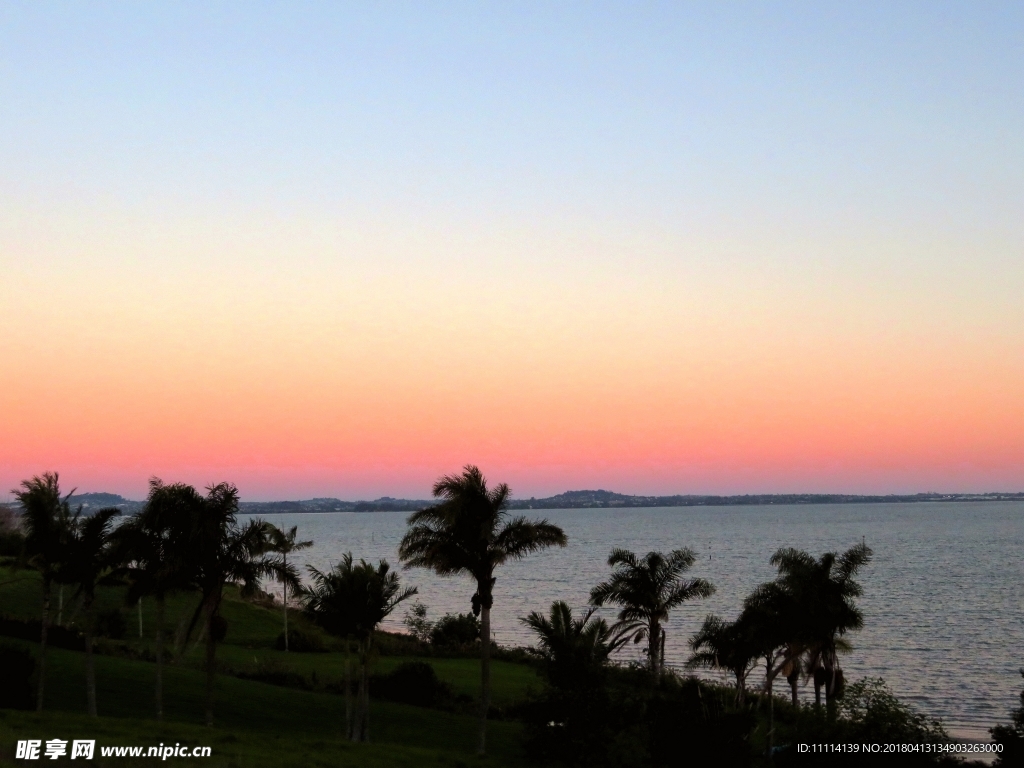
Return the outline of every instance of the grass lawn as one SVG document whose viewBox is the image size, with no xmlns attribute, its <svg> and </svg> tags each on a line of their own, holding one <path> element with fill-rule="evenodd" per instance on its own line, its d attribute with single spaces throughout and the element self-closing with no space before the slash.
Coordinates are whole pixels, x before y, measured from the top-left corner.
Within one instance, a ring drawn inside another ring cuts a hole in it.
<svg viewBox="0 0 1024 768">
<path fill-rule="evenodd" d="M 344 653 L 338 652 L 313 654 L 277 651 L 273 647 L 284 626 L 280 609 L 269 609 L 238 599 L 236 591 L 229 589 L 221 611 L 229 626 L 228 636 L 217 650 L 219 662 L 231 671 L 252 671 L 258 664 L 270 662 L 283 671 L 293 671 L 308 678 L 315 671 L 320 682 L 339 681 L 344 677 Z M 382 656 L 375 660 L 374 671 L 385 673 L 406 661 L 419 660 L 431 663 L 440 679 L 450 684 L 456 693 L 478 698 L 480 687 L 480 666 L 478 660 L 470 658 L 423 658 Z M 13 572 L 0 568 L 0 613 L 36 620 L 40 613 L 40 590 L 38 574 L 28 571 Z M 540 686 L 540 679 L 530 665 L 492 660 L 492 701 L 495 706 L 503 707 L 524 698 L 528 690 Z M 143 640 L 139 640 L 136 613 L 132 609 L 128 614 L 128 630 L 125 640 L 129 645 L 151 647 L 155 618 L 155 602 L 151 599 L 143 601 Z M 176 595 L 167 602 L 167 626 L 172 629 L 181 622 L 189 619 L 196 603 L 195 595 Z M 122 606 L 123 590 L 116 588 L 100 588 L 97 598 L 97 612 Z M 198 668 L 203 665 L 203 647 L 194 647 L 177 662 L 184 666 Z M 65 620 L 70 619 L 74 609 L 71 605 L 72 589 L 65 588 Z M 308 627 L 305 617 L 291 611 L 289 621 L 292 627 Z"/>
<path fill-rule="evenodd" d="M 380 701 L 371 701 L 371 745 L 352 745 L 341 738 L 345 702 L 342 696 L 269 685 L 224 674 L 217 678 L 214 730 L 203 728 L 204 679 L 201 647 L 192 649 L 174 664 L 165 664 L 164 697 L 166 725 L 151 720 L 155 664 L 115 655 L 96 655 L 99 725 L 80 714 L 85 712 L 84 653 L 49 648 L 44 715 L 5 711 L 0 718 L 0 762 L 5 762 L 17 738 L 62 738 L 103 733 L 107 745 L 153 745 L 172 740 L 214 746 L 214 765 L 511 765 L 526 765 L 520 749 L 521 725 L 510 721 L 493 721 L 488 725 L 489 757 L 481 763 L 474 755 L 477 721 L 471 716 Z M 241 672 L 268 665 L 311 678 L 314 671 L 320 684 L 343 679 L 345 653 L 286 653 L 272 648 L 282 627 L 281 612 L 243 601 L 231 591 L 222 611 L 229 624 L 228 637 L 218 648 L 218 661 L 223 670 Z M 0 613 L 25 618 L 39 617 L 40 589 L 36 573 L 0 569 Z M 532 666 L 501 661 L 493 661 L 493 702 L 501 708 L 520 699 L 540 682 Z M 479 660 L 424 658 L 455 691 L 477 697 L 479 690 Z M 150 646 L 156 607 L 149 599 L 143 603 L 144 638 L 139 639 L 135 612 L 130 610 L 126 644 L 137 649 Z M 173 597 L 168 607 L 168 625 L 173 627 L 194 609 L 194 595 Z M 98 611 L 121 606 L 122 589 L 108 588 L 99 590 Z M 388 656 L 376 658 L 374 671 L 386 672 L 413 658 Z M 65 588 L 65 622 L 73 616 L 72 590 Z M 37 644 L 0 637 L 0 643 L 37 650 Z M 131 764 L 127 758 L 109 758 L 119 765 Z M 302 625 L 305 618 L 295 615 L 294 623 Z"/>
<path fill-rule="evenodd" d="M 242 731 L 340 741 L 345 704 L 342 696 L 290 689 L 219 674 L 216 687 L 215 730 Z M 380 701 L 371 703 L 371 737 L 374 742 L 427 748 L 462 757 L 472 756 L 476 744 L 476 718 Z M 99 655 L 96 659 L 98 709 L 105 718 L 146 718 L 153 710 L 153 663 Z M 80 714 L 85 711 L 84 654 L 52 648 L 47 655 L 46 711 Z M 203 719 L 204 676 L 199 670 L 173 665 L 165 667 L 164 694 L 166 720 L 201 727 Z M 520 726 L 515 722 L 490 722 L 489 743 L 497 764 L 514 765 L 521 763 L 519 747 Z M 33 647 L 24 641 L 6 640 L 2 642 Z"/>
<path fill-rule="evenodd" d="M 208 728 L 176 722 L 158 723 L 152 721 L 103 717 L 96 720 L 80 715 L 58 712 L 32 713 L 0 709 L 0 764 L 14 764 L 16 740 L 23 739 L 93 739 L 97 742 L 94 760 L 84 765 L 131 768 L 159 764 L 155 758 L 100 757 L 100 746 L 154 746 L 163 745 L 211 746 L 211 757 L 200 760 L 199 764 L 212 767 L 265 768 L 420 768 L 434 766 L 438 768 L 459 768 L 499 766 L 504 764 L 490 757 L 482 759 L 449 751 L 384 744 L 353 744 L 334 736 L 247 729 Z M 167 758 L 166 765 L 196 763 L 192 758 Z M 46 765 L 79 765 L 82 761 L 46 760 Z"/>
</svg>

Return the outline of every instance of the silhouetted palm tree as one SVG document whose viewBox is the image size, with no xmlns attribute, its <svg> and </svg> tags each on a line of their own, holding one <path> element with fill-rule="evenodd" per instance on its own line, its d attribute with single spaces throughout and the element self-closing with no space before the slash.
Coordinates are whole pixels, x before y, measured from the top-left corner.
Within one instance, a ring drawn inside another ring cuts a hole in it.
<svg viewBox="0 0 1024 768">
<path fill-rule="evenodd" d="M 568 605 L 562 601 L 557 601 L 552 604 L 549 618 L 536 611 L 519 620 L 537 634 L 540 646 L 532 651 L 543 660 L 545 675 L 550 683 L 557 688 L 579 690 L 595 683 L 601 669 L 607 662 L 610 655 L 624 640 L 616 637 L 604 619 L 593 617 L 597 608 L 591 608 L 575 619 Z"/>
<path fill-rule="evenodd" d="M 97 718 L 96 683 L 93 649 L 95 628 L 93 610 L 97 585 L 102 577 L 115 566 L 114 550 L 111 544 L 111 520 L 120 513 L 115 507 L 100 510 L 91 516 L 78 518 L 71 532 L 68 551 L 60 578 L 64 583 L 77 585 L 75 597 L 81 599 L 85 630 L 87 706 L 88 714 Z"/>
<path fill-rule="evenodd" d="M 664 634 L 662 623 L 667 620 L 670 611 L 688 600 L 706 598 L 714 593 L 714 585 L 703 579 L 683 579 L 681 575 L 692 566 L 696 556 L 688 549 L 674 550 L 666 556 L 659 552 L 650 552 L 641 559 L 628 550 L 616 548 L 612 552 L 607 563 L 614 569 L 611 579 L 596 586 L 591 593 L 591 603 L 599 607 L 609 602 L 620 606 L 617 624 L 612 628 L 637 643 L 647 639 L 649 668 L 653 676 L 659 676 L 663 668 Z"/>
<path fill-rule="evenodd" d="M 157 478 L 151 478 L 149 493 L 143 510 L 127 520 L 115 530 L 112 536 L 118 557 L 129 577 L 129 586 L 125 599 L 127 604 L 140 603 L 143 596 L 153 596 L 156 606 L 155 639 L 156 671 L 155 678 L 155 707 L 157 720 L 163 720 L 163 671 L 166 597 L 173 591 L 187 588 L 190 530 L 191 522 L 199 513 L 204 498 L 191 486 L 182 483 L 166 485 Z"/>
<path fill-rule="evenodd" d="M 297 542 L 297 526 L 294 526 L 286 533 L 275 526 L 270 525 L 270 551 L 281 554 L 283 563 L 286 568 L 288 555 L 292 552 L 302 550 L 313 546 L 313 540 Z M 288 624 L 288 582 L 282 582 L 283 592 L 284 639 L 284 651 L 289 651 Z"/>
<path fill-rule="evenodd" d="M 42 583 L 42 600 L 40 648 L 38 667 L 36 710 L 41 712 L 43 707 L 46 666 L 47 636 L 50 623 L 50 605 L 52 585 L 58 579 L 63 562 L 66 558 L 69 539 L 77 517 L 71 513 L 68 501 L 71 494 L 61 497 L 58 474 L 48 472 L 21 483 L 21 490 L 12 490 L 22 509 L 21 521 L 25 534 L 24 556 L 21 564 L 39 571 Z"/>
<path fill-rule="evenodd" d="M 484 477 L 477 467 L 468 464 L 461 475 L 444 476 L 435 483 L 432 494 L 441 502 L 411 515 L 408 520 L 409 528 L 399 547 L 399 554 L 406 568 L 417 566 L 428 568 L 443 576 L 467 574 L 474 580 L 477 589 L 471 600 L 474 614 L 481 617 L 481 691 L 478 754 L 486 752 L 486 722 L 490 701 L 490 612 L 493 602 L 494 570 L 506 561 L 520 559 L 533 552 L 552 546 L 565 546 L 567 540 L 563 530 L 545 521 L 530 521 L 523 517 L 508 519 L 506 507 L 511 491 L 505 483 L 489 491 Z"/>
<path fill-rule="evenodd" d="M 253 520 L 242 526 L 237 524 L 238 492 L 236 487 L 227 483 L 209 486 L 200 506 L 192 511 L 186 546 L 189 560 L 182 565 L 185 584 L 200 593 L 201 598 L 185 634 L 186 642 L 202 619 L 206 645 L 206 691 L 205 720 L 208 727 L 213 725 L 214 686 L 216 670 L 216 645 L 226 634 L 226 623 L 220 615 L 224 588 L 227 583 L 239 584 L 243 596 L 255 594 L 262 578 L 284 579 L 297 588 L 298 582 L 294 567 L 285 568 L 280 558 L 267 556 L 269 541 L 269 524 L 261 520 Z"/>
<path fill-rule="evenodd" d="M 778 568 L 777 584 L 788 595 L 796 609 L 794 639 L 803 647 L 808 671 L 814 675 L 816 705 L 820 706 L 821 688 L 825 688 L 826 701 L 831 714 L 842 676 L 838 661 L 838 653 L 849 648 L 843 636 L 863 627 L 863 615 L 854 600 L 862 594 L 861 586 L 852 578 L 871 560 L 872 550 L 862 543 L 841 554 L 829 551 L 817 559 L 805 552 L 790 548 L 779 549 L 769 561 Z"/>
<path fill-rule="evenodd" d="M 382 622 L 399 604 L 417 593 L 417 588 L 401 588 L 398 573 L 390 570 L 388 563 L 382 559 L 376 568 L 364 560 L 354 563 L 350 552 L 330 572 L 324 573 L 312 567 L 308 568 L 313 584 L 303 591 L 304 606 L 307 614 L 329 632 L 341 637 L 355 639 L 359 650 L 360 672 L 356 717 L 352 720 L 350 710 L 346 713 L 348 737 L 354 741 L 369 741 L 369 657 L 373 634 Z"/>
<path fill-rule="evenodd" d="M 701 628 L 689 641 L 693 654 L 686 664 L 691 667 L 705 667 L 726 670 L 734 675 L 736 683 L 736 700 L 738 705 L 745 703 L 746 679 L 761 657 L 762 649 L 756 627 L 749 619 L 749 615 L 742 614 L 735 622 L 727 622 L 714 615 L 708 615 Z"/>
</svg>

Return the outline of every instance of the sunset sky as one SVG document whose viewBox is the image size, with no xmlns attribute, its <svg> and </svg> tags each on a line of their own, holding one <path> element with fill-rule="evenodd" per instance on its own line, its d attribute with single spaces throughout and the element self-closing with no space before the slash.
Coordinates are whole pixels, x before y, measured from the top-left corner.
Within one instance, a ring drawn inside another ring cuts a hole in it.
<svg viewBox="0 0 1024 768">
<path fill-rule="evenodd" d="M 522 497 L 597 487 L 629 493 L 1024 491 L 1024 7 L 1019 3 L 360 3 L 11 3 L 0 8 L 0 502 L 25 476 L 58 469 L 64 486 L 141 498 L 150 475 L 200 484 L 233 480 L 245 499 L 427 497 L 432 480 L 471 461 Z"/>
</svg>

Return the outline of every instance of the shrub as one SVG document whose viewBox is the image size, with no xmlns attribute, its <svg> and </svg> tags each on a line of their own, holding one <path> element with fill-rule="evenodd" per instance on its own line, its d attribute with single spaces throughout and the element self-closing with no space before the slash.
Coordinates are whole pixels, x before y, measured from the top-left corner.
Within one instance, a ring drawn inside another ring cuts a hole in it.
<svg viewBox="0 0 1024 768">
<path fill-rule="evenodd" d="M 16 514 L 9 507 L 0 507 L 0 556 L 7 557 L 16 557 L 22 554 L 24 542 L 24 537 L 20 529 L 19 522 Z"/>
<path fill-rule="evenodd" d="M 447 614 L 434 624 L 430 632 L 430 642 L 434 645 L 445 647 L 471 645 L 479 640 L 481 628 L 479 620 L 471 613 L 465 614 Z"/>
<path fill-rule="evenodd" d="M 119 640 L 124 638 L 127 630 L 127 623 L 123 613 L 119 608 L 114 608 L 109 610 L 100 612 L 97 617 L 96 630 L 96 634 L 100 636 L 112 639 Z"/>
<path fill-rule="evenodd" d="M 314 632 L 302 629 L 289 628 L 288 633 L 288 650 L 303 653 L 320 653 L 329 651 L 322 636 Z M 277 637 L 275 644 L 276 650 L 285 650 L 285 635 L 282 631 Z"/>
<path fill-rule="evenodd" d="M 6 616 L 0 616 L 0 635 L 36 642 L 40 641 L 41 627 L 41 621 L 37 619 L 23 619 Z M 48 646 L 82 652 L 85 648 L 84 636 L 74 629 L 51 624 L 48 630 Z"/>
<path fill-rule="evenodd" d="M 1001 725 L 990 729 L 994 742 L 1002 746 L 1003 751 L 996 763 L 997 766 L 1017 767 L 1024 766 L 1024 690 L 1020 696 L 1021 706 L 1011 713 L 1012 725 Z M 1024 678 L 1024 669 L 1020 669 L 1020 673 Z"/>
<path fill-rule="evenodd" d="M 389 673 L 371 677 L 371 690 L 376 697 L 387 700 L 421 707 L 450 708 L 457 700 L 451 687 L 438 678 L 433 667 L 425 662 L 408 662 L 400 665 Z"/>
<path fill-rule="evenodd" d="M 32 656 L 26 649 L 10 646 L 0 646 L 0 709 L 23 709 L 28 710 L 33 708 L 33 699 L 31 678 L 36 665 Z"/>
</svg>

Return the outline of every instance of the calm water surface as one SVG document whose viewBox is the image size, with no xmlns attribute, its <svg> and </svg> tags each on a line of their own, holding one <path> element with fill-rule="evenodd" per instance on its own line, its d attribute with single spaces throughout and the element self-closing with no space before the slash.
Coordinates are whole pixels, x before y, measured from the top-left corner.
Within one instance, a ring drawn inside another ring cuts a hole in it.
<svg viewBox="0 0 1024 768">
<path fill-rule="evenodd" d="M 499 569 L 491 624 L 501 644 L 528 645 L 533 640 L 517 619 L 533 610 L 546 611 L 554 600 L 563 599 L 575 608 L 585 607 L 591 587 L 608 576 L 607 555 L 616 546 L 642 553 L 690 546 L 699 557 L 690 575 L 708 578 L 718 589 L 712 598 L 687 605 L 673 614 L 667 626 L 667 662 L 680 667 L 688 656 L 687 641 L 709 611 L 733 619 L 746 593 L 776 574 L 767 561 L 777 548 L 790 545 L 815 554 L 845 549 L 865 539 L 876 558 L 861 575 L 865 629 L 850 636 L 855 650 L 842 661 L 849 681 L 865 676 L 883 676 L 899 697 L 942 721 L 955 736 L 986 738 L 988 726 L 1007 720 L 1024 683 L 1018 672 L 1024 660 L 1024 503 L 990 503 L 824 505 L 606 510 L 531 510 L 530 517 L 545 517 L 565 530 L 570 544 Z M 406 528 L 406 513 L 273 514 L 265 518 L 282 527 L 298 526 L 301 539 L 314 539 L 314 547 L 296 554 L 296 564 L 328 568 L 346 551 L 372 561 L 382 557 L 397 566 L 397 546 Z M 442 579 L 419 569 L 404 573 L 435 619 L 447 612 L 468 612 L 474 587 L 467 578 Z M 401 628 L 401 614 L 388 621 L 390 628 Z M 625 658 L 640 656 L 632 646 L 621 654 Z"/>
</svg>

